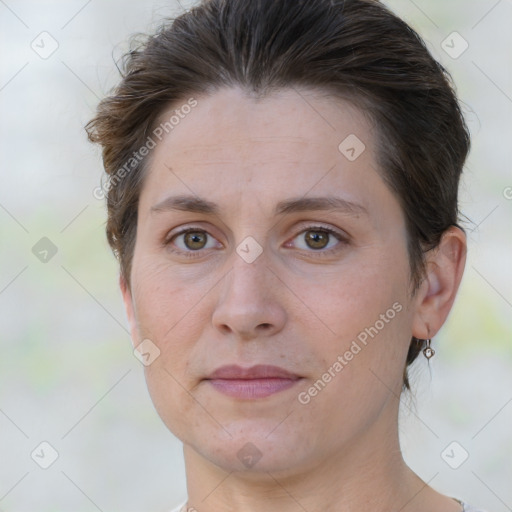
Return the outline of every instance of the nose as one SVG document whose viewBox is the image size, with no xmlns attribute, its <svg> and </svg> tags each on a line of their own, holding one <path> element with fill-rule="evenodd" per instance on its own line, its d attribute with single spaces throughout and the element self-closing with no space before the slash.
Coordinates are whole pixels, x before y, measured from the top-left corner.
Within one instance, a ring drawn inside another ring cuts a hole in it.
<svg viewBox="0 0 512 512">
<path fill-rule="evenodd" d="M 226 335 L 231 335 L 238 339 L 249 340 L 261 337 L 269 337 L 276 334 L 283 329 L 286 322 L 287 314 L 282 299 L 284 295 L 283 287 L 276 277 L 275 272 L 268 267 L 264 251 L 254 262 L 248 263 L 235 253 L 233 267 L 227 274 L 221 285 L 219 300 L 212 315 L 212 320 L 214 327 Z"/>
</svg>

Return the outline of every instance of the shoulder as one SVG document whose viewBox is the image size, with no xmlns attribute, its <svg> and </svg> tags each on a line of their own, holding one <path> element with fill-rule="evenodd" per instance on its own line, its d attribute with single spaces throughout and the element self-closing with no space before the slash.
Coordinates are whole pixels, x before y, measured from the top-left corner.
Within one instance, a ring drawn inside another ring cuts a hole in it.
<svg viewBox="0 0 512 512">
<path fill-rule="evenodd" d="M 462 504 L 464 512 L 488 512 L 484 510 L 480 508 L 479 508 L 460 500 L 456 500 L 458 501 Z"/>
</svg>

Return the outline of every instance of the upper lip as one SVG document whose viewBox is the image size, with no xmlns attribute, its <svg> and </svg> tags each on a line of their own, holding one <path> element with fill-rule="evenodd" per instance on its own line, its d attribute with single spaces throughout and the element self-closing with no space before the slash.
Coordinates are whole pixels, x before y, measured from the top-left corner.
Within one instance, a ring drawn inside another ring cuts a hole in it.
<svg viewBox="0 0 512 512">
<path fill-rule="evenodd" d="M 270 365 L 256 365 L 248 368 L 244 368 L 237 365 L 227 365 L 218 368 L 207 377 L 207 379 L 253 379 L 272 378 L 299 379 L 299 376 L 279 367 Z"/>
</svg>

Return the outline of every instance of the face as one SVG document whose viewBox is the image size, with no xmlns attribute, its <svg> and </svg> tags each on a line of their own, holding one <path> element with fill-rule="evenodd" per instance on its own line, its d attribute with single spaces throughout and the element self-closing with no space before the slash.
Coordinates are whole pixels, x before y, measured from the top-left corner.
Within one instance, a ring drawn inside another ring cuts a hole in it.
<svg viewBox="0 0 512 512">
<path fill-rule="evenodd" d="M 135 346 L 145 340 L 147 351 L 146 381 L 155 407 L 168 428 L 197 454 L 226 470 L 283 471 L 287 468 L 309 468 L 327 458 L 337 456 L 370 432 L 376 445 L 394 421 L 404 364 L 411 335 L 414 307 L 410 293 L 410 276 L 404 217 L 396 198 L 382 180 L 376 161 L 375 136 L 371 122 L 349 104 L 311 91 L 286 89 L 257 102 L 237 89 L 224 89 L 208 97 L 196 97 L 197 103 L 153 150 L 139 204 L 137 236 L 132 263 L 131 290 L 123 290 Z M 179 105 L 162 115 L 168 120 Z M 222 367 L 235 365 L 221 373 L 211 375 Z"/>
</svg>

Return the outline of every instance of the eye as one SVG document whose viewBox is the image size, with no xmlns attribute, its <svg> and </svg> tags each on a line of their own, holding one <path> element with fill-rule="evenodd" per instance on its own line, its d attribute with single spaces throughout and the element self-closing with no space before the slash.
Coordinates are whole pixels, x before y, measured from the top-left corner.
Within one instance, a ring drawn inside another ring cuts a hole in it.
<svg viewBox="0 0 512 512">
<path fill-rule="evenodd" d="M 336 231 L 328 227 L 322 226 L 309 226 L 295 236 L 292 240 L 303 238 L 303 246 L 297 248 L 310 252 L 316 252 L 315 256 L 328 256 L 342 249 L 344 244 L 348 243 L 347 237 Z M 172 252 L 188 257 L 200 257 L 202 250 L 216 248 L 215 244 L 209 243 L 209 238 L 214 239 L 208 232 L 200 228 L 194 227 L 188 227 L 174 234 L 169 238 L 164 241 L 164 245 Z"/>
<path fill-rule="evenodd" d="M 180 231 L 164 242 L 164 245 L 169 247 L 169 251 L 181 254 L 187 257 L 193 257 L 200 256 L 199 252 L 204 249 L 210 249 L 215 247 L 215 244 L 209 246 L 207 242 L 209 237 L 213 239 L 205 230 L 198 228 L 190 227 Z M 171 248 L 173 244 L 178 246 L 178 250 Z M 176 240 L 181 240 L 183 245 L 174 242 Z"/>
<path fill-rule="evenodd" d="M 303 246 L 298 249 L 303 249 L 309 252 L 317 252 L 319 256 L 330 255 L 343 248 L 344 243 L 347 243 L 347 237 L 330 228 L 323 226 L 309 226 L 293 238 L 296 239 L 303 240 Z"/>
</svg>

